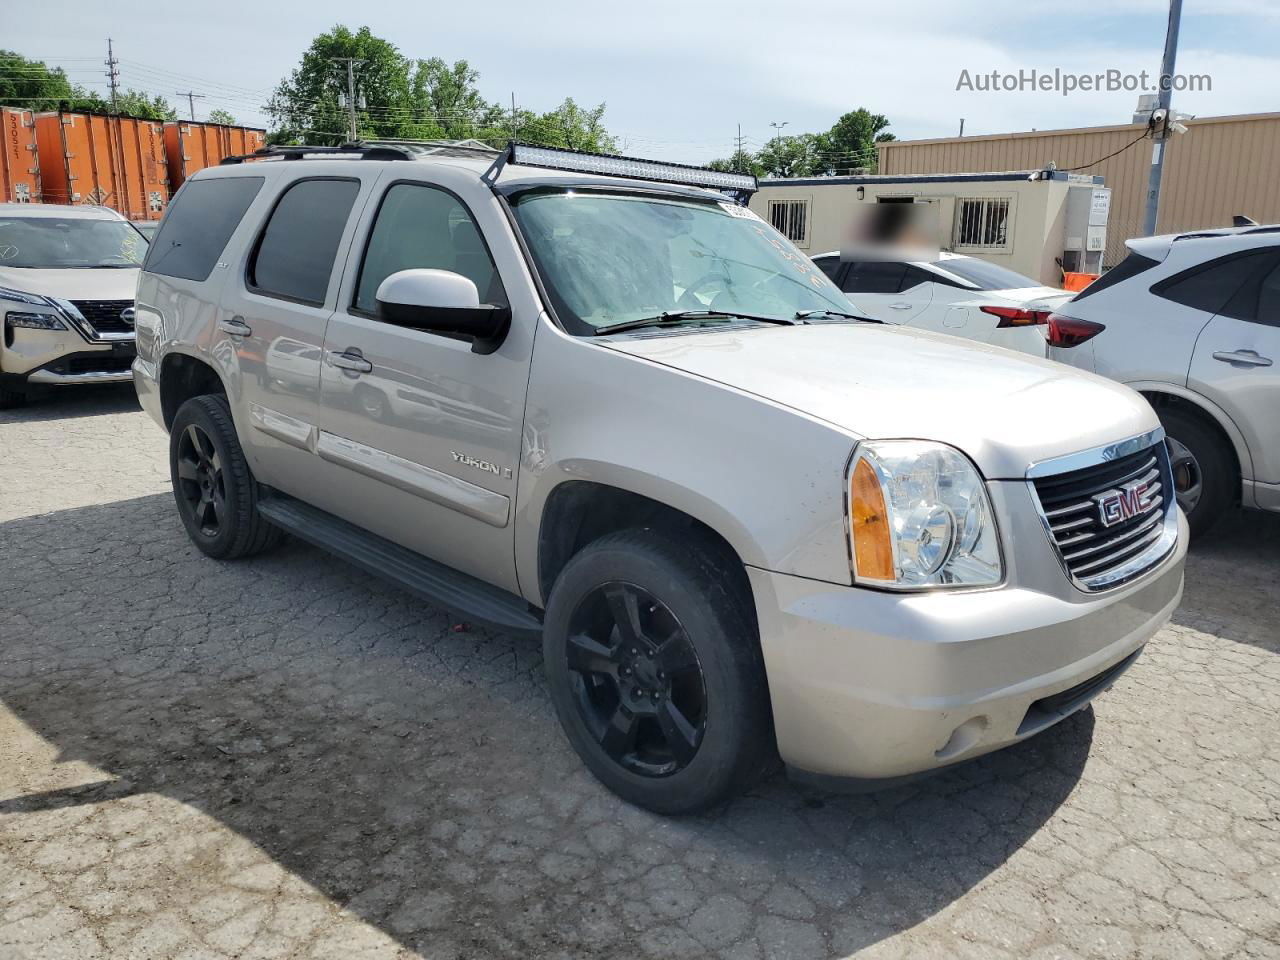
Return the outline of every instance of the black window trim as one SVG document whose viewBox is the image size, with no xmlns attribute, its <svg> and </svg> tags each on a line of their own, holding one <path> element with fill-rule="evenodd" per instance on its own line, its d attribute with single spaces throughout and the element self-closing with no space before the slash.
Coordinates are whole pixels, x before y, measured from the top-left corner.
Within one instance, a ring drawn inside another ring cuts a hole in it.
<svg viewBox="0 0 1280 960">
<path fill-rule="evenodd" d="M 257 228 L 257 233 L 244 264 L 243 279 L 244 286 L 247 291 L 270 299 L 323 309 L 327 301 L 329 285 L 325 288 L 325 297 L 319 301 L 292 297 L 259 287 L 250 279 L 266 232 L 281 202 L 293 188 L 305 182 L 328 181 L 355 183 L 358 188 L 348 215 L 347 223 L 342 230 L 345 235 L 365 182 L 359 177 L 330 176 L 300 177 L 289 181 L 273 200 L 270 209 Z M 341 236 L 338 250 L 335 254 L 333 266 L 337 265 L 341 251 Z M 330 268 L 329 284 L 333 283 L 333 268 Z"/>
<path fill-rule="evenodd" d="M 393 188 L 400 185 L 412 185 L 440 191 L 452 197 L 460 206 L 472 222 L 493 268 L 509 309 L 510 301 L 502 275 L 484 232 L 469 205 L 457 192 L 440 184 L 413 178 L 399 178 L 387 183 L 378 198 L 378 202 L 359 245 L 359 259 L 345 312 L 349 314 L 383 323 L 389 323 L 375 312 L 359 308 L 356 303 L 358 297 L 367 259 L 368 249 L 385 201 Z"/>
<path fill-rule="evenodd" d="M 1171 302 L 1207 313 L 1209 311 L 1183 303 L 1163 293 L 1170 287 L 1185 280 L 1189 280 L 1209 270 L 1218 268 L 1226 264 L 1243 258 L 1264 255 L 1274 252 L 1275 247 L 1271 245 L 1261 245 L 1207 260 L 1157 281 L 1149 286 L 1149 293 Z M 1243 287 L 1251 278 L 1247 277 L 1241 284 L 1229 292 L 1218 309 L 1212 312 L 1213 317 L 1219 315 L 1232 301 Z"/>
</svg>

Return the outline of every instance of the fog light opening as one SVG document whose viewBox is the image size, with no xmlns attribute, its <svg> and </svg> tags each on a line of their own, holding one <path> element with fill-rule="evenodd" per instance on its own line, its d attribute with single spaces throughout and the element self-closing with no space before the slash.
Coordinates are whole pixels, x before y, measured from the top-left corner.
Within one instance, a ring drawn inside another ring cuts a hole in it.
<svg viewBox="0 0 1280 960">
<path fill-rule="evenodd" d="M 942 748 L 935 752 L 935 759 L 945 761 L 964 753 L 976 746 L 982 738 L 989 724 L 989 719 L 985 715 L 969 719 L 955 729 L 946 743 Z"/>
</svg>

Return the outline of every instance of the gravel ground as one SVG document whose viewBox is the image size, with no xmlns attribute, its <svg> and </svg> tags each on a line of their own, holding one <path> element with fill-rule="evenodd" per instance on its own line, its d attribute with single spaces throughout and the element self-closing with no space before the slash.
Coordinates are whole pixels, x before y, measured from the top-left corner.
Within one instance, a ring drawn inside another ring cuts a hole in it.
<svg viewBox="0 0 1280 960">
<path fill-rule="evenodd" d="M 169 495 L 165 438 L 125 392 L 95 390 L 0 416 L 0 957 L 9 958 L 704 957 L 1280 957 L 1280 516 L 1236 515 L 1191 553 L 1184 606 L 1129 673 L 1094 706 L 1027 743 L 920 784 L 859 798 L 807 793 L 778 778 L 710 816 L 668 821 L 625 806 L 588 777 L 562 738 L 547 699 L 536 645 L 453 623 L 445 614 L 300 543 L 246 563 L 221 564 L 200 556 L 184 535 Z"/>
</svg>

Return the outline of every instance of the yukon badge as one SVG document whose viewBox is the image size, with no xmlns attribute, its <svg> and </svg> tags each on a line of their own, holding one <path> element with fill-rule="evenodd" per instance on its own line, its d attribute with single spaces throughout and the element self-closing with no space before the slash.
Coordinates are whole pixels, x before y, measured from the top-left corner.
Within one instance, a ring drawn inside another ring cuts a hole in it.
<svg viewBox="0 0 1280 960">
<path fill-rule="evenodd" d="M 1154 492 L 1147 481 L 1136 481 L 1125 485 L 1119 489 L 1113 489 L 1097 494 L 1093 498 L 1098 505 L 1100 520 L 1104 527 L 1109 527 L 1149 511 L 1154 497 Z"/>
<path fill-rule="evenodd" d="M 450 451 L 454 462 L 496 475 L 501 475 L 501 471 L 499 467 L 491 462 L 484 460 L 478 459 L 467 454 L 463 454 L 456 451 Z"/>
</svg>

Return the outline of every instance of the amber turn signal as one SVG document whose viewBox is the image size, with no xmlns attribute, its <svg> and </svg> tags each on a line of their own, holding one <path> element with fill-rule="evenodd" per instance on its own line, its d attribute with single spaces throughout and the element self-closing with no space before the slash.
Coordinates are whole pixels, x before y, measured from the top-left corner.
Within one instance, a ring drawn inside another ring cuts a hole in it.
<svg viewBox="0 0 1280 960">
<path fill-rule="evenodd" d="M 850 483 L 850 517 L 856 575 L 861 579 L 880 580 L 891 582 L 895 580 L 891 534 L 883 492 L 876 472 L 867 460 L 861 458 L 855 466 Z"/>
</svg>

